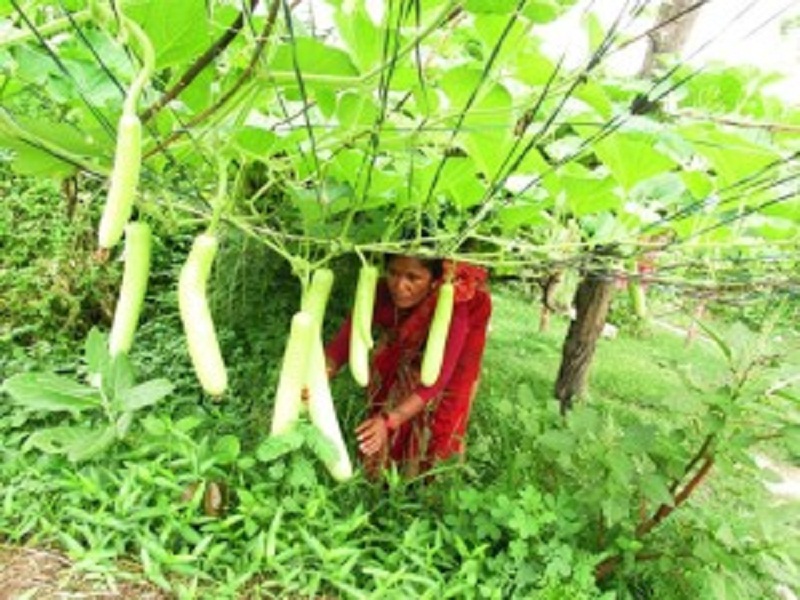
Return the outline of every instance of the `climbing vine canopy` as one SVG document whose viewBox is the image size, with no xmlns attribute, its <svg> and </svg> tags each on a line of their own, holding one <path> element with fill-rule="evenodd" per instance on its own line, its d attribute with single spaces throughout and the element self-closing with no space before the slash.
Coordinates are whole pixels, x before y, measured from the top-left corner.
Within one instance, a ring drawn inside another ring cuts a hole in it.
<svg viewBox="0 0 800 600">
<path fill-rule="evenodd" d="M 783 268 L 797 243 L 800 202 L 798 178 L 800 112 L 762 92 L 772 76 L 751 69 L 663 63 L 650 79 L 618 78 L 606 70 L 606 59 L 632 41 L 635 6 L 606 26 L 588 9 L 574 35 L 591 49 L 579 65 L 543 45 L 542 32 L 576 3 L 556 0 L 417 0 L 294 2 L 271 0 L 196 2 L 190 0 L 58 1 L 11 0 L 1 11 L 0 66 L 3 78 L 0 141 L 5 156 L 20 173 L 67 178 L 79 173 L 99 204 L 112 166 L 117 124 L 132 85 L 141 85 L 134 108 L 143 122 L 142 177 L 135 206 L 140 216 L 161 223 L 170 231 L 199 228 L 213 216 L 259 239 L 291 260 L 319 261 L 342 253 L 413 246 L 424 240 L 438 252 L 498 265 L 570 263 L 601 247 L 618 257 L 632 256 L 656 246 L 709 260 L 730 260 L 749 253 L 774 257 Z"/>
</svg>

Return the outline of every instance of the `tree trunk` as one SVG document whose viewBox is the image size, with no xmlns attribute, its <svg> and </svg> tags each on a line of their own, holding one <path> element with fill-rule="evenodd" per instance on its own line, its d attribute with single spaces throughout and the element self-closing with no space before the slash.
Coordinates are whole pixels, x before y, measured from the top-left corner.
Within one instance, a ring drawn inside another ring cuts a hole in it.
<svg viewBox="0 0 800 600">
<path fill-rule="evenodd" d="M 597 341 L 603 329 L 614 290 L 614 284 L 612 278 L 596 274 L 587 274 L 578 286 L 575 296 L 576 317 L 571 323 L 562 351 L 562 360 L 555 388 L 555 394 L 560 403 L 562 415 L 571 408 L 573 398 L 582 394 L 586 387 L 588 373 L 595 350 Z"/>
<path fill-rule="evenodd" d="M 655 23 L 656 29 L 648 35 L 650 43 L 645 56 L 639 75 L 643 77 L 651 75 L 660 57 L 667 54 L 678 54 L 685 44 L 690 34 L 699 12 L 700 7 L 706 3 L 701 0 L 665 0 L 660 4 Z"/>
</svg>

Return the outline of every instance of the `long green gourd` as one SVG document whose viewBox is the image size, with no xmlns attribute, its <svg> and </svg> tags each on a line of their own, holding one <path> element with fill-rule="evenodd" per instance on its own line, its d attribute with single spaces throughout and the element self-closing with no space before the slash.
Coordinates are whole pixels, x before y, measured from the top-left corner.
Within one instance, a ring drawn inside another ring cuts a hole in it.
<svg viewBox="0 0 800 600">
<path fill-rule="evenodd" d="M 438 379 L 443 361 L 444 353 L 454 306 L 454 285 L 450 282 L 445 282 L 440 287 L 437 302 L 432 320 L 424 353 L 421 370 L 421 383 L 425 386 L 432 386 Z"/>
<path fill-rule="evenodd" d="M 332 270 L 325 268 L 319 268 L 314 271 L 311 282 L 308 289 L 302 299 L 301 306 L 303 311 L 309 313 L 313 317 L 315 324 L 321 332 L 325 309 L 333 285 L 334 275 Z"/>
<path fill-rule="evenodd" d="M 309 360 L 304 386 L 308 391 L 308 404 L 310 419 L 325 439 L 329 441 L 335 450 L 335 456 L 325 461 L 327 469 L 338 482 L 351 478 L 353 471 L 352 466 L 335 410 L 328 377 L 322 337 L 322 325 L 326 306 L 333 283 L 333 271 L 321 268 L 314 272 L 310 285 L 302 301 L 303 311 L 310 313 L 314 321 Z"/>
<path fill-rule="evenodd" d="M 378 273 L 376 266 L 364 265 L 360 269 L 351 321 L 351 330 L 349 352 L 349 367 L 355 381 L 362 387 L 367 387 L 369 380 L 369 352 L 373 344 L 371 329 Z"/>
<path fill-rule="evenodd" d="M 122 353 L 128 353 L 132 345 L 139 318 L 143 304 L 149 278 L 151 259 L 152 235 L 149 225 L 143 222 L 134 222 L 127 225 L 125 229 L 125 263 L 122 283 L 109 338 L 109 349 L 112 356 Z"/>
<path fill-rule="evenodd" d="M 294 426 L 298 419 L 302 408 L 301 396 L 309 368 L 309 357 L 315 332 L 314 327 L 314 320 L 310 313 L 301 311 L 294 315 L 291 322 L 290 331 L 285 350 L 275 400 L 271 430 L 272 435 L 279 435 L 288 431 Z"/>
<path fill-rule="evenodd" d="M 117 141 L 113 168 L 109 190 L 99 226 L 98 243 L 101 248 L 111 248 L 121 240 L 125 226 L 130 218 L 132 211 L 141 168 L 141 123 L 137 115 L 123 113 L 120 119 L 117 132 Z"/>
<path fill-rule="evenodd" d="M 122 113 L 117 128 L 117 136 L 114 160 L 109 190 L 98 230 L 98 243 L 101 248 L 107 249 L 113 247 L 121 240 L 125 226 L 130 218 L 140 177 L 142 153 L 142 125 L 137 113 L 137 105 L 143 89 L 152 76 L 155 68 L 155 51 L 149 38 L 138 24 L 123 14 L 121 3 L 116 1 L 115 8 L 122 30 L 135 39 L 140 47 L 142 55 L 142 67 L 126 92 Z M 95 8 L 95 13 L 106 19 L 108 11 Z"/>
<path fill-rule="evenodd" d="M 183 324 L 190 356 L 197 376 L 204 390 L 209 394 L 216 397 L 222 396 L 227 388 L 227 373 L 220 349 L 207 297 L 207 283 L 218 247 L 218 240 L 214 234 L 204 233 L 196 237 L 189 255 L 180 273 L 178 295 L 180 316 Z"/>
</svg>

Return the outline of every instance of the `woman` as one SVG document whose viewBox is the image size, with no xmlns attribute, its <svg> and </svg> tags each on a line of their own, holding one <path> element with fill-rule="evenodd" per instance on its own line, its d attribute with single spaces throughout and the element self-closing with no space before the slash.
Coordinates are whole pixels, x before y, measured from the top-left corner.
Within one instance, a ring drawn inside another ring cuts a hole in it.
<svg viewBox="0 0 800 600">
<path fill-rule="evenodd" d="M 368 391 L 369 417 L 356 428 L 360 451 L 364 454 L 368 474 L 373 475 L 392 462 L 408 475 L 412 476 L 428 469 L 434 462 L 463 454 L 465 434 L 471 406 L 478 383 L 488 321 L 491 313 L 491 301 L 486 284 L 487 274 L 484 269 L 468 265 L 396 255 L 388 258 L 385 278 L 379 283 L 372 323 L 377 331 L 377 341 L 372 355 Z M 451 277 L 455 287 L 455 303 L 441 371 L 438 379 L 430 388 L 420 384 L 420 367 L 430 324 L 438 296 L 438 289 L 444 278 Z M 349 351 L 351 322 L 349 318 L 326 349 L 329 372 L 332 376 L 346 363 Z"/>
</svg>

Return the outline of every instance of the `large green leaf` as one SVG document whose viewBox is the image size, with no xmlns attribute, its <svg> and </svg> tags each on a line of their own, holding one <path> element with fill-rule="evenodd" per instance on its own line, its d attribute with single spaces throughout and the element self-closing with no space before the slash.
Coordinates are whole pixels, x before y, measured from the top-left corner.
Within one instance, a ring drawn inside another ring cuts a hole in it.
<svg viewBox="0 0 800 600">
<path fill-rule="evenodd" d="M 215 81 L 215 75 L 213 70 L 209 69 L 204 69 L 181 93 L 179 97 L 181 102 L 194 111 L 201 112 L 211 104 L 212 92 L 212 87 Z"/>
<path fill-rule="evenodd" d="M 379 110 L 370 96 L 353 92 L 346 92 L 340 96 L 336 113 L 340 125 L 344 130 L 348 130 L 369 128 L 373 126 L 377 119 Z"/>
<path fill-rule="evenodd" d="M 686 198 L 687 190 L 687 186 L 685 182 L 678 173 L 671 172 L 666 172 L 642 181 L 635 185 L 630 194 L 630 199 L 635 202 L 643 204 L 655 204 L 658 206 L 668 206 L 678 203 Z"/>
<path fill-rule="evenodd" d="M 552 209 L 552 202 L 549 198 L 540 200 L 529 195 L 524 195 L 516 198 L 513 202 L 503 205 L 497 212 L 497 221 L 501 226 L 505 235 L 514 235 L 519 229 L 527 227 L 538 228 L 548 226 L 551 220 L 544 211 Z"/>
<path fill-rule="evenodd" d="M 517 52 L 534 46 L 536 41 L 531 38 L 528 25 L 524 19 L 517 18 L 508 30 L 494 59 L 493 65 L 496 72 L 505 65 L 516 63 Z M 474 20 L 474 27 L 482 46 L 483 63 L 485 62 L 496 49 L 500 41 L 500 37 L 508 27 L 510 16 L 487 15 L 477 15 Z"/>
<path fill-rule="evenodd" d="M 94 62 L 62 59 L 62 63 L 69 71 L 70 77 L 52 77 L 48 82 L 48 93 L 56 102 L 67 105 L 79 98 L 93 106 L 117 106 L 121 104 L 123 96 L 119 88 L 103 69 Z"/>
<path fill-rule="evenodd" d="M 77 169 L 70 159 L 89 162 L 89 159 L 99 156 L 100 149 L 94 145 L 72 126 L 62 123 L 56 123 L 43 118 L 15 117 L 13 130 L 0 123 L 0 148 L 12 149 L 15 159 L 12 166 L 16 171 L 28 175 L 57 177 L 73 174 Z"/>
<path fill-rule="evenodd" d="M 523 14 L 536 23 L 548 23 L 554 20 L 564 13 L 568 8 L 574 4 L 576 0 L 530 0 L 524 5 Z"/>
<path fill-rule="evenodd" d="M 597 245 L 605 245 L 619 242 L 628 238 L 630 234 L 623 221 L 610 212 L 600 212 L 602 213 L 591 214 L 586 216 L 581 219 L 581 227 L 591 242 Z"/>
<path fill-rule="evenodd" d="M 440 85 L 450 101 L 450 110 L 459 115 L 467 106 L 468 102 L 473 99 L 462 126 L 468 131 L 510 130 L 513 123 L 512 97 L 508 89 L 501 84 L 485 80 L 481 69 L 468 66 L 461 66 L 448 70 L 442 77 Z M 477 94 L 472 98 L 477 89 Z"/>
<path fill-rule="evenodd" d="M 8 62 L 5 64 L 9 69 L 13 68 L 14 75 L 21 81 L 35 85 L 45 85 L 51 77 L 57 77 L 61 74 L 51 56 L 44 51 L 27 45 L 14 49 L 13 58 L 13 63 L 10 62 L 10 57 L 5 58 Z"/>
<path fill-rule="evenodd" d="M 480 69 L 464 66 L 450 70 L 442 77 L 441 87 L 449 99 L 452 111 L 457 113 L 464 110 L 471 101 L 468 112 L 461 123 L 463 144 L 476 163 L 478 169 L 491 178 L 496 175 L 500 166 L 512 149 L 511 131 L 513 127 L 513 116 L 512 97 L 508 90 L 499 84 L 484 81 Z M 450 120 L 453 125 L 458 121 L 455 117 Z M 477 89 L 477 94 L 472 98 Z"/>
<path fill-rule="evenodd" d="M 692 108 L 709 109 L 715 112 L 736 112 L 747 98 L 756 91 L 756 85 L 768 83 L 755 70 L 739 67 L 716 68 L 712 67 L 698 73 L 690 70 L 687 66 L 674 76 L 682 79 L 681 98 L 681 104 Z"/>
<path fill-rule="evenodd" d="M 581 100 L 590 107 L 596 111 L 599 116 L 606 120 L 611 118 L 613 111 L 613 107 L 610 99 L 609 99 L 602 86 L 591 82 L 584 82 L 576 87 L 574 94 L 575 97 Z"/>
<path fill-rule="evenodd" d="M 515 63 L 512 71 L 517 79 L 531 86 L 544 86 L 550 78 L 555 68 L 555 64 L 532 43 L 528 43 L 515 53 Z M 534 99 L 531 103 L 531 106 L 535 103 Z"/>
<path fill-rule="evenodd" d="M 754 224 L 749 225 L 749 229 L 766 240 L 774 240 L 779 241 L 795 239 L 800 239 L 800 226 L 797 225 L 800 223 L 800 214 L 797 214 L 795 219 L 785 219 L 777 217 L 759 217 L 758 222 Z"/>
<path fill-rule="evenodd" d="M 108 425 L 95 429 L 80 426 L 63 426 L 39 430 L 28 437 L 25 443 L 24 448 L 35 448 L 43 452 L 51 454 L 66 454 L 70 461 L 77 462 L 86 460 L 99 454 L 109 447 L 116 440 L 116 431 L 114 426 Z"/>
<path fill-rule="evenodd" d="M 233 135 L 232 141 L 235 148 L 240 151 L 246 156 L 252 159 L 265 161 L 269 156 L 277 141 L 277 135 L 273 132 L 265 128 L 247 125 L 237 128 Z"/>
<path fill-rule="evenodd" d="M 656 139 L 652 136 L 637 132 L 615 132 L 594 144 L 593 148 L 597 156 L 609 169 L 614 177 L 625 190 L 629 190 L 636 184 L 653 176 L 675 168 L 676 164 L 673 160 L 657 150 L 654 146 Z"/>
<path fill-rule="evenodd" d="M 279 44 L 270 63 L 270 70 L 281 72 L 289 83 L 295 80 L 294 63 L 295 52 L 298 66 L 302 75 L 341 77 L 355 77 L 358 72 L 349 55 L 342 50 L 313 38 L 303 37 L 297 37 L 294 45 L 286 43 Z M 326 85 L 339 89 L 343 83 L 338 79 L 310 78 L 309 83 L 315 85 Z"/>
<path fill-rule="evenodd" d="M 793 222 L 796 229 L 800 223 L 800 191 L 794 195 L 772 205 L 767 206 L 760 210 L 761 214 L 778 218 L 782 220 Z M 774 190 L 772 193 L 773 199 L 777 200 L 782 195 L 780 191 Z"/>
<path fill-rule="evenodd" d="M 714 183 L 711 177 L 706 173 L 702 171 L 682 170 L 680 176 L 686 186 L 687 189 L 695 199 L 703 199 L 709 196 L 712 192 L 714 188 Z"/>
<path fill-rule="evenodd" d="M 98 390 L 88 386 L 82 385 L 64 377 L 49 373 L 22 373 L 7 379 L 3 382 L 2 390 L 9 394 L 15 402 L 19 405 L 32 410 L 59 411 L 76 413 L 86 409 L 95 408 L 101 405 L 101 398 Z"/>
<path fill-rule="evenodd" d="M 465 11 L 481 14 L 507 14 L 512 12 L 518 3 L 518 0 L 466 0 L 464 7 Z"/>
<path fill-rule="evenodd" d="M 64 178 L 75 174 L 78 169 L 72 164 L 56 157 L 51 153 L 15 138 L 4 136 L 0 131 L 0 148 L 13 151 L 14 160 L 11 164 L 13 170 L 19 174 L 40 177 Z"/>
<path fill-rule="evenodd" d="M 364 5 L 364 0 L 360 0 L 355 7 L 352 3 L 348 3 L 343 7 L 339 7 L 334 14 L 334 20 L 338 27 L 338 31 L 349 50 L 354 62 L 362 72 L 366 72 L 374 68 L 381 62 L 383 53 L 383 32 L 371 19 Z"/>
<path fill-rule="evenodd" d="M 136 20 L 142 27 L 155 48 L 157 68 L 161 69 L 190 61 L 207 49 L 211 43 L 208 28 L 208 17 L 204 3 L 191 0 L 171 0 L 167 2 L 155 2 L 148 0 L 125 0 L 123 5 L 126 15 Z"/>
<path fill-rule="evenodd" d="M 450 193 L 454 204 L 460 209 L 468 208 L 476 205 L 483 198 L 485 189 L 481 184 L 477 172 L 475 163 L 470 157 L 453 157 L 447 161 L 442 172 L 442 179 L 446 188 Z"/>
<path fill-rule="evenodd" d="M 616 185 L 613 179 L 607 175 L 596 170 L 590 170 L 576 163 L 571 163 L 558 170 L 558 178 L 566 198 L 567 205 L 572 213 L 578 217 L 595 213 L 619 209 L 622 203 L 620 196 L 615 191 Z"/>
<path fill-rule="evenodd" d="M 688 140 L 692 142 L 697 153 L 706 158 L 713 168 L 715 172 L 721 188 L 740 183 L 745 179 L 757 174 L 770 164 L 779 162 L 782 158 L 777 151 L 764 145 L 755 143 L 745 137 L 721 130 L 717 127 L 701 124 L 680 128 L 680 133 Z"/>
<path fill-rule="evenodd" d="M 507 160 L 513 149 L 513 141 L 510 135 L 504 131 L 479 130 L 463 135 L 464 145 L 469 155 L 474 159 L 477 169 L 489 179 L 494 179 L 500 175 L 500 168 L 505 164 L 511 164 L 510 160 Z"/>
<path fill-rule="evenodd" d="M 153 379 L 126 389 L 122 390 L 117 400 L 122 410 L 132 412 L 154 404 L 170 394 L 174 388 L 173 384 L 165 379 Z"/>
</svg>

